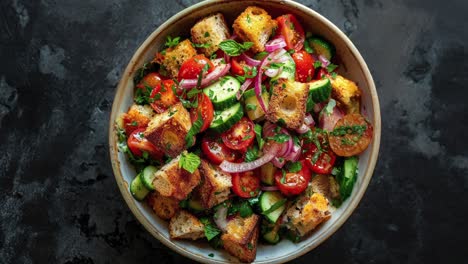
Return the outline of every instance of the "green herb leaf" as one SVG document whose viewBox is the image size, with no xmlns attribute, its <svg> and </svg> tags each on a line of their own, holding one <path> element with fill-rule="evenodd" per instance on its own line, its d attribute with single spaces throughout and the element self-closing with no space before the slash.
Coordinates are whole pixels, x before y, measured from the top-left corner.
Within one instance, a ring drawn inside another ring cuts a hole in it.
<svg viewBox="0 0 468 264">
<path fill-rule="evenodd" d="M 250 162 L 255 160 L 259 158 L 259 152 L 257 146 L 253 145 L 247 149 L 247 151 L 245 155 L 245 162 Z"/>
<path fill-rule="evenodd" d="M 166 41 L 165 46 L 169 48 L 175 46 L 179 44 L 180 38 L 180 37 L 171 38 L 171 36 L 167 36 L 167 40 Z"/>
<path fill-rule="evenodd" d="M 211 46 L 211 44 L 209 43 L 202 43 L 200 44 L 196 43 L 192 43 L 192 46 L 196 48 L 207 48 Z"/>
<path fill-rule="evenodd" d="M 334 99 L 330 99 L 327 105 L 324 109 L 326 114 L 331 115 L 333 112 L 333 110 L 336 105 L 336 101 Z"/>
<path fill-rule="evenodd" d="M 257 109 L 257 105 L 253 104 L 246 104 L 246 109 L 249 111 L 255 111 Z"/>
<path fill-rule="evenodd" d="M 307 39 L 304 43 L 304 49 L 307 53 L 312 54 L 314 53 L 314 51 L 312 47 L 310 45 L 308 40 Z"/>
<path fill-rule="evenodd" d="M 287 169 L 289 172 L 296 173 L 302 170 L 302 163 L 298 161 L 299 162 L 288 162 L 287 165 Z"/>
<path fill-rule="evenodd" d="M 251 207 L 247 201 L 242 203 L 239 209 L 239 213 L 242 218 L 246 218 L 251 216 L 253 213 L 253 211 Z"/>
<path fill-rule="evenodd" d="M 192 125 L 185 138 L 186 145 L 187 147 L 191 147 L 193 144 L 195 135 L 199 133 L 203 124 L 203 119 L 200 112 L 198 114 L 198 118 Z"/>
<path fill-rule="evenodd" d="M 333 72 L 333 71 L 339 66 L 331 63 L 326 67 L 326 68 L 329 73 Z"/>
<path fill-rule="evenodd" d="M 273 140 L 279 143 L 283 143 L 288 141 L 290 138 L 290 136 L 285 134 L 277 134 L 271 137 L 267 137 L 266 139 L 271 140 Z"/>
<path fill-rule="evenodd" d="M 315 69 L 320 68 L 322 65 L 321 61 L 317 60 L 313 63 L 315 64 L 313 65 Z"/>
<path fill-rule="evenodd" d="M 214 238 L 220 234 L 221 232 L 208 218 L 204 217 L 202 218 L 200 218 L 200 220 L 204 225 L 204 229 L 205 235 L 208 241 L 212 240 Z"/>
<path fill-rule="evenodd" d="M 179 161 L 179 167 L 182 168 L 191 173 L 194 173 L 197 168 L 198 168 L 201 162 L 200 157 L 192 153 L 182 153 L 182 154 Z"/>
<path fill-rule="evenodd" d="M 253 46 L 253 42 L 245 42 L 242 44 L 239 43 L 234 40 L 225 40 L 220 43 L 219 46 L 227 55 L 232 56 L 238 56 L 244 52 L 245 51 L 249 49 Z"/>
</svg>

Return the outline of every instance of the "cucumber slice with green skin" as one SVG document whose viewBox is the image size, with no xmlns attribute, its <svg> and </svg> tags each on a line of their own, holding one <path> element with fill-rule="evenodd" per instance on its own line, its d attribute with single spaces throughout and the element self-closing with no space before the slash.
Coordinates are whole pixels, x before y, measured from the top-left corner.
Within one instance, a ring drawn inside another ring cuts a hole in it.
<svg viewBox="0 0 468 264">
<path fill-rule="evenodd" d="M 237 102 L 236 94 L 240 89 L 241 85 L 239 81 L 235 78 L 231 76 L 225 76 L 215 83 L 202 90 L 211 100 L 215 109 L 218 110 L 222 110 L 229 107 L 233 105 Z"/>
<path fill-rule="evenodd" d="M 229 129 L 230 128 L 242 118 L 244 114 L 242 107 L 240 103 L 238 103 L 222 111 L 218 112 L 216 112 L 213 120 L 211 124 L 210 125 L 210 129 L 216 132 L 221 133 Z"/>
<path fill-rule="evenodd" d="M 344 202 L 351 194 L 358 175 L 358 158 L 354 156 L 355 157 L 350 157 L 345 159 L 343 164 L 342 171 L 337 176 L 337 181 L 340 187 L 340 195 Z"/>
<path fill-rule="evenodd" d="M 331 83 L 329 79 L 327 78 L 323 78 L 325 79 L 316 80 L 308 83 L 309 85 L 309 96 L 311 100 L 315 103 L 318 103 L 326 101 L 330 98 L 332 89 Z"/>
<path fill-rule="evenodd" d="M 286 206 L 285 204 L 287 200 L 280 192 L 276 191 L 270 191 L 272 192 L 267 191 L 262 193 L 259 199 L 260 205 L 261 211 L 262 209 L 263 214 L 270 222 L 275 223 L 281 215 L 284 210 L 285 210 Z"/>
<path fill-rule="evenodd" d="M 260 178 L 262 182 L 269 185 L 273 185 L 274 183 L 274 176 L 276 172 L 276 167 L 270 162 L 267 163 L 261 166 L 260 171 Z"/>
<path fill-rule="evenodd" d="M 141 201 L 145 198 L 150 191 L 146 188 L 141 179 L 141 174 L 138 174 L 133 180 L 130 185 L 130 191 L 132 195 L 136 200 Z"/>
<path fill-rule="evenodd" d="M 150 166 L 145 167 L 140 177 L 142 182 L 147 189 L 151 191 L 154 191 L 155 189 L 153 185 L 153 181 L 155 177 L 155 173 L 159 170 L 155 167 L 150 165 Z"/>
<path fill-rule="evenodd" d="M 244 91 L 243 95 L 243 99 L 245 100 L 251 97 L 256 96 L 255 89 L 254 88 Z M 265 86 L 262 86 L 262 94 L 266 92 L 266 90 Z"/>
<path fill-rule="evenodd" d="M 283 56 L 289 57 L 287 58 L 289 59 L 284 62 L 283 63 L 283 68 L 281 73 L 277 76 L 271 79 L 271 81 L 275 81 L 279 79 L 284 79 L 295 80 L 296 68 L 295 62 L 289 53 L 287 53 Z"/>
<path fill-rule="evenodd" d="M 331 60 L 335 53 L 335 47 L 327 41 L 322 38 L 318 37 L 313 37 L 308 40 L 309 44 L 312 48 L 314 50 L 315 54 L 324 56 L 327 60 Z"/>
<path fill-rule="evenodd" d="M 263 235 L 264 240 L 269 243 L 272 244 L 276 244 L 280 241 L 280 237 L 277 231 L 273 230 Z"/>
</svg>

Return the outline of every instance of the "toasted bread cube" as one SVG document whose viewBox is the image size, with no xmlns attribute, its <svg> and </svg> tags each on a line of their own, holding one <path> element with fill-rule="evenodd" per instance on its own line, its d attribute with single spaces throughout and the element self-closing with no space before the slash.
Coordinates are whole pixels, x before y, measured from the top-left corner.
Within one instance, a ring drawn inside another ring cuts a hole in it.
<svg viewBox="0 0 468 264">
<path fill-rule="evenodd" d="M 127 136 L 134 130 L 140 128 L 146 127 L 155 113 L 152 108 L 148 105 L 141 105 L 133 104 L 129 109 L 127 113 L 121 114 L 117 120 L 117 124 L 119 128 L 125 129 Z"/>
<path fill-rule="evenodd" d="M 192 27 L 191 32 L 192 41 L 197 44 L 204 44 L 209 46 L 199 49 L 208 57 L 219 49 L 219 44 L 223 41 L 230 38 L 230 34 L 229 29 L 225 21 L 224 16 L 220 13 L 219 13 L 206 17 L 199 21 Z"/>
<path fill-rule="evenodd" d="M 329 199 L 334 199 L 339 197 L 339 186 L 334 177 L 330 175 L 320 174 L 316 174 L 318 175 L 315 175 L 311 182 L 311 188 L 314 193 L 320 193 L 322 194 Z"/>
<path fill-rule="evenodd" d="M 157 114 L 153 117 L 144 133 L 146 139 L 148 140 L 170 157 L 174 157 L 180 154 L 184 150 L 186 149 L 186 145 L 185 138 L 192 125 L 189 112 L 183 107 L 182 103 L 179 102 L 161 114 Z"/>
<path fill-rule="evenodd" d="M 269 106 L 267 116 L 268 120 L 274 123 L 278 122 L 283 123 L 290 129 L 298 129 L 302 124 L 305 116 L 308 93 L 309 88 L 307 84 L 284 79 L 280 79 L 273 88 L 273 92 L 269 102 Z"/>
<path fill-rule="evenodd" d="M 247 218 L 243 218 L 237 215 L 234 219 L 230 220 L 227 225 L 227 233 L 221 236 L 225 250 L 230 254 L 238 258 L 242 262 L 251 262 L 255 259 L 258 239 L 259 233 L 259 220 L 261 218 L 257 215 L 253 215 Z"/>
<path fill-rule="evenodd" d="M 329 219 L 331 216 L 329 209 L 329 203 L 327 199 L 323 194 L 319 193 L 313 193 L 310 197 L 306 196 L 301 197 L 294 205 L 289 208 L 286 214 L 289 220 L 289 228 L 296 232 L 300 237 L 304 236 L 314 229 L 320 224 L 325 221 Z"/>
<path fill-rule="evenodd" d="M 182 64 L 187 60 L 197 55 L 197 51 L 192 45 L 190 40 L 186 39 L 175 46 L 167 49 L 161 53 L 158 53 L 157 57 L 155 58 L 154 62 L 161 64 L 162 68 L 167 71 L 168 77 L 173 78 L 177 78 L 179 70 Z"/>
<path fill-rule="evenodd" d="M 189 193 L 200 183 L 201 177 L 198 169 L 193 172 L 192 174 L 184 169 L 179 167 L 179 162 L 181 155 L 173 159 L 159 170 L 155 173 L 155 177 L 153 181 L 153 185 L 158 192 L 161 196 L 170 197 L 178 200 L 182 200 L 186 199 Z"/>
<path fill-rule="evenodd" d="M 156 215 L 162 219 L 167 220 L 171 219 L 178 211 L 180 209 L 179 204 L 180 201 L 176 199 L 169 197 L 165 197 L 161 195 L 157 192 L 153 192 L 148 195 L 146 199 L 148 204 L 153 210 L 156 214 Z"/>
<path fill-rule="evenodd" d="M 253 44 L 251 50 L 255 52 L 261 52 L 265 50 L 265 45 L 270 37 L 274 32 L 277 27 L 277 23 L 264 9 L 257 7 L 253 6 L 249 6 L 237 17 L 233 25 L 234 33 L 238 35 L 244 42 L 252 42 Z"/>
<path fill-rule="evenodd" d="M 340 75 L 338 75 L 334 78 L 330 78 L 332 87 L 332 98 L 336 99 L 345 109 L 347 114 L 356 113 L 360 113 L 360 104 L 361 92 L 357 85 L 352 81 L 347 79 Z"/>
<path fill-rule="evenodd" d="M 189 239 L 196 240 L 205 237 L 204 226 L 199 219 L 190 213 L 184 210 L 180 210 L 175 216 L 171 218 L 169 225 L 169 231 L 171 239 Z"/>
<path fill-rule="evenodd" d="M 204 208 L 208 209 L 227 200 L 230 193 L 230 187 L 232 186 L 231 179 L 230 175 L 222 171 L 213 165 L 206 161 L 202 159 L 199 169 L 202 176 L 202 183 L 197 187 L 196 192 Z"/>
</svg>

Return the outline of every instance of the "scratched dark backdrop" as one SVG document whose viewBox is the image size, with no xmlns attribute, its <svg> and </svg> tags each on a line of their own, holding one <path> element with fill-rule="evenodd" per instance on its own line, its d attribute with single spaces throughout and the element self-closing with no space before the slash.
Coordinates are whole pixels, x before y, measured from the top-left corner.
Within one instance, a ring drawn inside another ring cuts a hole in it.
<svg viewBox="0 0 468 264">
<path fill-rule="evenodd" d="M 196 1 L 74 0 L 1 0 L 0 8 L 0 263 L 185 263 L 190 261 L 171 251 L 147 233 L 135 219 L 121 198 L 112 173 L 107 150 L 107 125 L 115 87 L 124 68 L 135 50 L 151 32 L 168 18 Z M 318 248 L 298 259 L 294 263 L 462 263 L 468 261 L 468 200 L 466 196 L 468 189 L 468 86 L 467 44 L 468 40 L 468 1 L 426 1 L 342 0 L 338 1 L 310 0 L 303 3 L 325 15 L 348 35 L 364 56 L 374 76 L 380 98 L 383 124 L 380 156 L 372 181 L 360 205 L 343 227 Z"/>
</svg>

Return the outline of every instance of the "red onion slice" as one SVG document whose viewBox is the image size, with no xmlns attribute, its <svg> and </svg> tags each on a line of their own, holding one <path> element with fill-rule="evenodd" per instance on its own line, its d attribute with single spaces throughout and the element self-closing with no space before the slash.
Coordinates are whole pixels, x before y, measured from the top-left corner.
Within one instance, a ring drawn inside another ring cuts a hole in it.
<svg viewBox="0 0 468 264">
<path fill-rule="evenodd" d="M 214 221 L 219 228 L 224 232 L 226 231 L 228 222 L 227 219 L 227 207 L 223 206 L 225 205 L 219 205 L 214 215 Z"/>
<path fill-rule="evenodd" d="M 269 162 L 274 158 L 275 158 L 277 152 L 280 146 L 277 144 L 271 144 L 270 147 L 264 147 L 264 155 L 260 158 L 256 160 L 251 162 L 235 163 L 230 162 L 225 160 L 221 163 L 219 167 L 225 172 L 231 173 L 235 173 L 249 171 L 253 170 Z"/>
<path fill-rule="evenodd" d="M 222 64 L 214 69 L 211 73 L 207 74 L 202 80 L 201 83 L 201 87 L 204 87 L 208 85 L 222 77 L 227 74 L 230 68 L 230 64 Z M 198 80 L 196 79 L 182 79 L 179 84 L 179 89 L 191 89 L 197 86 Z"/>
<path fill-rule="evenodd" d="M 268 52 L 272 52 L 285 47 L 287 45 L 283 36 L 281 34 L 280 36 L 270 41 L 265 44 L 265 50 Z"/>
<path fill-rule="evenodd" d="M 285 159 L 290 161 L 294 161 L 294 162 L 298 160 L 302 151 L 301 151 L 302 149 L 300 145 L 298 145 L 294 144 L 294 145 L 290 152 L 289 151 L 289 155 L 284 157 Z"/>
<path fill-rule="evenodd" d="M 322 55 L 319 55 L 318 58 L 321 63 L 323 69 L 324 68 L 325 68 L 330 65 L 330 61 Z"/>
<path fill-rule="evenodd" d="M 275 158 L 271 161 L 274 166 L 278 168 L 282 168 L 285 164 L 286 160 L 283 158 L 279 158 L 277 157 Z"/>
<path fill-rule="evenodd" d="M 241 86 L 239 91 L 237 92 L 236 97 L 239 100 L 240 99 L 242 94 L 247 90 L 252 83 L 253 81 L 253 79 L 246 79 L 243 85 Z"/>
<path fill-rule="evenodd" d="M 309 131 L 310 129 L 310 127 L 305 123 L 303 123 L 297 130 L 296 128 L 296 132 L 300 134 L 303 134 Z"/>
<path fill-rule="evenodd" d="M 260 65 L 261 61 L 257 60 L 254 59 L 250 57 L 244 53 L 243 52 L 240 56 L 242 60 L 243 60 L 250 66 L 256 66 Z"/>
<path fill-rule="evenodd" d="M 334 106 L 332 114 L 326 113 L 325 109 L 323 109 L 319 116 L 319 127 L 327 131 L 331 132 L 334 128 L 338 120 L 344 117 L 344 113 L 336 106 Z"/>
<path fill-rule="evenodd" d="M 276 191 L 280 189 L 276 186 L 262 186 L 261 189 L 263 191 Z"/>
<path fill-rule="evenodd" d="M 315 122 L 311 114 L 309 113 L 307 113 L 304 119 L 304 123 L 309 126 L 314 126 L 315 124 Z"/>
</svg>

